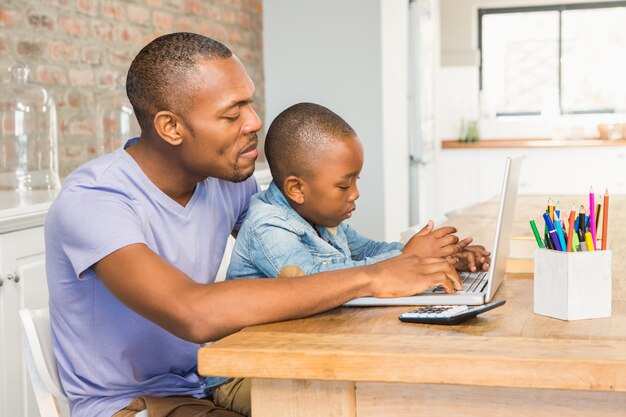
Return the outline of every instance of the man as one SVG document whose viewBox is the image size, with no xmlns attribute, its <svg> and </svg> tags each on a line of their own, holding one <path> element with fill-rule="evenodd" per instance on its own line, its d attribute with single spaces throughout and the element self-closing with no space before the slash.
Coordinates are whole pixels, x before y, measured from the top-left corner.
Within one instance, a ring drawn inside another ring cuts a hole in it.
<svg viewBox="0 0 626 417">
<path fill-rule="evenodd" d="M 252 105 L 254 86 L 240 61 L 222 44 L 197 34 L 179 33 L 159 37 L 142 49 L 132 63 L 127 76 L 127 92 L 142 130 L 140 138 L 128 141 L 125 148 L 91 161 L 72 173 L 49 211 L 45 227 L 51 322 L 60 377 L 74 417 L 125 417 L 147 408 L 151 417 L 230 416 L 237 415 L 217 407 L 205 397 L 204 380 L 196 371 L 198 344 L 215 340 L 251 325 L 308 316 L 337 306 L 353 298 L 370 295 L 385 297 L 414 294 L 441 283 L 449 292 L 462 288 L 454 268 L 441 259 L 404 255 L 375 265 L 281 280 L 242 280 L 213 283 L 229 234 L 237 232 L 245 215 L 249 199 L 258 189 L 251 176 L 257 156 L 257 132 L 263 127 Z"/>
</svg>

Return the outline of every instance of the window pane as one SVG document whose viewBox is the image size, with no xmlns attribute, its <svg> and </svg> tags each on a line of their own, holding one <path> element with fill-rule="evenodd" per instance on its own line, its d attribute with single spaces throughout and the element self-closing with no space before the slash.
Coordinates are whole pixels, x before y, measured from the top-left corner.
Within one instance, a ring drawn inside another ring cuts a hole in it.
<svg viewBox="0 0 626 417">
<path fill-rule="evenodd" d="M 563 112 L 612 111 L 626 111 L 626 83 L 623 78 L 626 73 L 626 8 L 607 8 L 590 10 L 574 10 L 564 11 L 562 15 L 562 96 Z"/>
<path fill-rule="evenodd" d="M 483 104 L 498 114 L 533 113 L 558 113 L 558 52 L 559 16 L 557 11 L 532 12 L 497 14 L 487 14 L 482 17 L 482 48 Z"/>
</svg>

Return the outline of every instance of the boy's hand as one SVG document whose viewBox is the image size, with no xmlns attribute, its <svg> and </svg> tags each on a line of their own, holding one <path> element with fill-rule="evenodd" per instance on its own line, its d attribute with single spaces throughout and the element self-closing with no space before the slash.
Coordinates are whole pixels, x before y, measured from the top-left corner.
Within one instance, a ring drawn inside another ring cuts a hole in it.
<svg viewBox="0 0 626 417">
<path fill-rule="evenodd" d="M 452 255 L 448 258 L 458 271 L 469 271 L 474 272 L 479 269 L 486 271 L 489 269 L 491 261 L 490 256 L 490 252 L 486 250 L 483 246 L 477 245 L 471 245 L 473 246 L 468 246 L 462 251 Z"/>
<path fill-rule="evenodd" d="M 462 253 L 472 240 L 471 236 L 460 241 L 458 237 L 453 234 L 457 232 L 457 229 L 451 226 L 442 227 L 434 230 L 434 224 L 431 219 L 427 225 L 423 228 L 408 241 L 401 252 L 413 254 L 422 257 L 448 257 Z"/>
</svg>

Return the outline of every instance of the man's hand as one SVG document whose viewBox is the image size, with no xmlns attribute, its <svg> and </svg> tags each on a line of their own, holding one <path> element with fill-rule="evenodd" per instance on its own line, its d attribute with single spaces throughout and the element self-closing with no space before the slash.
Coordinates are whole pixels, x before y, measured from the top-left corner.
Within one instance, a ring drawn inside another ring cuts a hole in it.
<svg viewBox="0 0 626 417">
<path fill-rule="evenodd" d="M 442 227 L 434 230 L 434 224 L 431 219 L 427 225 L 423 228 L 409 240 L 401 251 L 406 254 L 411 254 L 422 257 L 440 257 L 438 258 L 449 257 L 461 253 L 472 241 L 471 236 L 460 241 L 458 237 L 453 234 L 457 232 L 456 228 L 449 226 Z"/>
<path fill-rule="evenodd" d="M 474 272 L 480 269 L 486 272 L 489 268 L 491 263 L 490 252 L 486 250 L 483 246 L 477 245 L 471 245 L 473 246 L 468 246 L 462 251 L 452 255 L 448 258 L 453 264 L 458 271 L 469 271 Z"/>
<path fill-rule="evenodd" d="M 432 287 L 440 285 L 445 289 L 446 293 L 452 293 L 456 290 L 462 290 L 462 285 L 455 268 L 444 258 L 428 258 L 420 257 L 410 254 L 405 254 L 368 266 L 368 271 L 372 277 L 371 295 L 377 297 L 384 298 L 415 295 L 423 292 Z"/>
</svg>

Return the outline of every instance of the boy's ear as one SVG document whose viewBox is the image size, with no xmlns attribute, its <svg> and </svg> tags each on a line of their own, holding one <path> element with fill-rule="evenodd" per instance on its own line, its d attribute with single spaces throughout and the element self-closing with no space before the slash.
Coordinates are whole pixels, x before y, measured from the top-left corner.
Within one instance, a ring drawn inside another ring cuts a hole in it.
<svg viewBox="0 0 626 417">
<path fill-rule="evenodd" d="M 304 180 L 302 178 L 292 175 L 287 177 L 286 177 L 283 183 L 283 190 L 286 197 L 290 200 L 299 205 L 303 204 L 305 199 L 303 188 L 304 184 Z"/>
<path fill-rule="evenodd" d="M 173 146 L 177 146 L 182 143 L 183 139 L 180 133 L 181 127 L 178 117 L 173 113 L 169 111 L 158 111 L 154 117 L 154 126 L 156 131 L 161 138 Z"/>
</svg>

